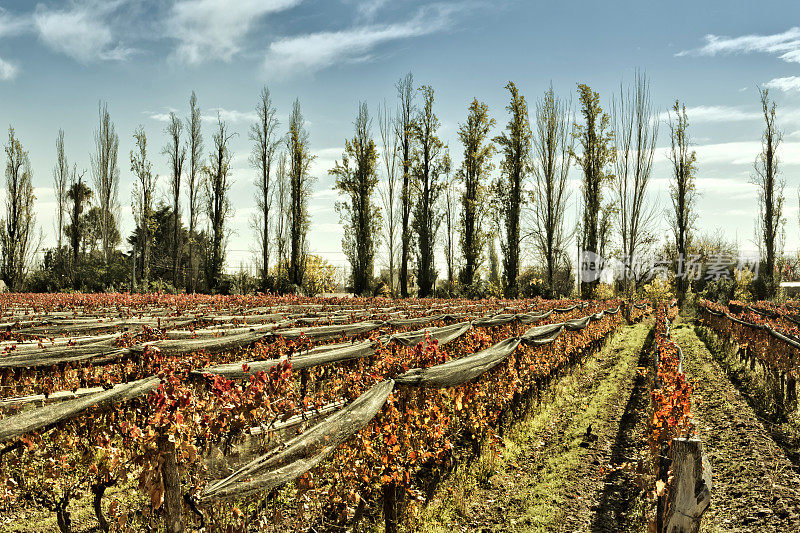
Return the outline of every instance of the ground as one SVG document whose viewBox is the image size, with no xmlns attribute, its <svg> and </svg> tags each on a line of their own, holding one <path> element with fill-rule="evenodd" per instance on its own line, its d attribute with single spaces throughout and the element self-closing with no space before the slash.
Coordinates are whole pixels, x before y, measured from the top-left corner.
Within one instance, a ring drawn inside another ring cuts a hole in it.
<svg viewBox="0 0 800 533">
<path fill-rule="evenodd" d="M 653 515 L 649 454 L 646 443 L 646 424 L 649 411 L 649 386 L 652 375 L 652 320 L 620 328 L 600 351 L 587 357 L 585 362 L 555 379 L 527 413 L 505 430 L 501 446 L 463 460 L 441 484 L 428 504 L 415 506 L 401 527 L 405 531 L 457 532 L 536 531 L 571 532 L 648 532 L 647 515 Z M 778 422 L 766 409 L 758 379 L 709 332 L 694 325 L 691 317 L 678 319 L 672 329 L 672 337 L 681 347 L 685 357 L 685 370 L 694 387 L 692 413 L 712 466 L 713 484 L 712 503 L 703 520 L 702 532 L 800 531 L 800 483 L 798 426 L 791 416 Z M 40 508 L 34 509 L 21 505 L 12 520 L 0 521 L 0 532 L 56 531 L 54 515 Z M 96 525 L 87 500 L 74 505 L 75 531 L 93 531 Z"/>
<path fill-rule="evenodd" d="M 728 379 L 726 370 L 696 334 L 694 327 L 678 325 L 673 328 L 672 336 L 684 352 L 686 373 L 695 386 L 693 414 L 712 466 L 713 486 L 711 507 L 704 518 L 703 531 L 800 531 L 800 475 L 784 451 L 773 439 L 763 422 L 748 402 L 746 396 Z"/>
</svg>

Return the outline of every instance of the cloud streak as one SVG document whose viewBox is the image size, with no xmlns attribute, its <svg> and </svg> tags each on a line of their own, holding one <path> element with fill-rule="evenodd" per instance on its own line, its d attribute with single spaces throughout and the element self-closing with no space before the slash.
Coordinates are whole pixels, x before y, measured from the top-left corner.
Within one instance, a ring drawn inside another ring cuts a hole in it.
<svg viewBox="0 0 800 533">
<path fill-rule="evenodd" d="M 445 30 L 450 27 L 455 8 L 451 5 L 440 5 L 422 9 L 413 19 L 406 22 L 381 25 L 368 25 L 340 31 L 320 32 L 275 40 L 269 46 L 263 64 L 264 73 L 269 77 L 286 78 L 299 73 L 310 74 L 340 63 L 366 61 L 371 58 L 371 54 L 376 47 L 388 42 L 418 37 Z"/>
<path fill-rule="evenodd" d="M 778 56 L 782 60 L 796 63 L 800 62 L 800 27 L 793 27 L 783 32 L 769 35 L 759 35 L 753 34 L 734 37 L 721 36 L 710 34 L 705 36 L 705 45 L 699 48 L 679 52 L 675 56 L 705 56 L 712 57 L 718 55 L 756 53 L 764 53 Z"/>
<path fill-rule="evenodd" d="M 287 10 L 299 4 L 303 0 L 179 0 L 172 7 L 167 24 L 167 34 L 178 42 L 173 56 L 183 62 L 190 64 L 199 64 L 208 60 L 230 61 L 234 55 L 240 52 L 243 40 L 258 20 L 269 14 Z"/>
<path fill-rule="evenodd" d="M 707 123 L 734 122 L 758 120 L 762 117 L 761 113 L 742 110 L 741 108 L 729 106 L 702 106 L 686 107 L 686 113 L 691 123 Z M 668 121 L 671 113 L 666 111 L 659 114 L 660 121 Z"/>
</svg>

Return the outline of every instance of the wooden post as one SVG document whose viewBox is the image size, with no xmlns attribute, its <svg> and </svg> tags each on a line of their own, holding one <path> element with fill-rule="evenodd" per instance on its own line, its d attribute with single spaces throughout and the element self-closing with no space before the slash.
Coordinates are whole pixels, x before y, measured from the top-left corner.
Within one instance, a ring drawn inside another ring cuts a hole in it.
<svg viewBox="0 0 800 533">
<path fill-rule="evenodd" d="M 160 435 L 158 441 L 159 449 L 163 457 L 162 470 L 162 479 L 164 487 L 164 504 L 166 533 L 183 533 L 182 520 L 182 500 L 180 490 L 180 478 L 177 466 L 175 443 L 169 439 L 168 435 Z"/>
<path fill-rule="evenodd" d="M 700 440 L 696 438 L 688 439 L 672 439 L 672 465 L 674 481 L 669 488 L 665 513 L 663 533 L 698 533 L 702 516 L 709 506 L 711 498 L 712 482 L 711 467 Z"/>
<path fill-rule="evenodd" d="M 385 529 L 385 533 L 397 533 L 397 521 L 396 498 L 396 485 L 393 481 L 383 485 L 383 506 Z"/>
</svg>

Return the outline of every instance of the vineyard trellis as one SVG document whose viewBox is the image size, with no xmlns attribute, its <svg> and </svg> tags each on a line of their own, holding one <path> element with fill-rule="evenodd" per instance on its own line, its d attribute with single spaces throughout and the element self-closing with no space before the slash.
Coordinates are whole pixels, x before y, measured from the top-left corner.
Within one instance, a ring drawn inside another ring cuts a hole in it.
<svg viewBox="0 0 800 533">
<path fill-rule="evenodd" d="M 60 524 L 69 524 L 69 503 L 82 490 L 96 490 L 98 522 L 132 524 L 136 516 L 116 503 L 103 511 L 101 488 L 136 480 L 143 495 L 150 501 L 150 522 L 162 514 L 172 524 L 183 500 L 191 516 L 207 524 L 228 521 L 221 508 L 247 500 L 248 493 L 268 494 L 292 480 L 303 494 L 325 485 L 318 502 L 321 520 L 358 520 L 368 499 L 394 502 L 399 490 L 419 498 L 425 484 L 420 472 L 446 468 L 456 440 L 497 440 L 496 428 L 526 395 L 538 393 L 552 377 L 596 348 L 620 322 L 619 303 L 525 300 L 493 302 L 434 301 L 424 307 L 411 300 L 380 308 L 369 301 L 261 298 L 243 299 L 180 297 L 165 306 L 157 299 L 88 302 L 54 297 L 50 303 L 3 301 L 6 320 L 2 380 L 6 410 L 0 422 L 0 440 L 7 442 L 0 459 L 6 505 L 25 494 L 56 512 Z M 100 338 L 55 336 L 80 332 L 83 324 Z M 168 480 L 172 456 L 181 482 Z M 387 513 L 387 527 L 393 528 L 393 513 Z M 40 468 L 55 461 L 58 468 Z"/>
</svg>

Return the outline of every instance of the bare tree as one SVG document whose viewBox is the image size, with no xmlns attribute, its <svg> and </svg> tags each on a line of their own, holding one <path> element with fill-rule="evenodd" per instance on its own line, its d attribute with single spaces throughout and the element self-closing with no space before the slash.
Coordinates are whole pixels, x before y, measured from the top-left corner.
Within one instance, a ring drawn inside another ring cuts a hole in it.
<svg viewBox="0 0 800 533">
<path fill-rule="evenodd" d="M 270 212 L 272 201 L 272 178 L 271 173 L 275 152 L 282 140 L 277 133 L 279 122 L 276 116 L 276 110 L 272 103 L 271 97 L 268 87 L 263 87 L 256 108 L 258 122 L 252 124 L 249 137 L 254 144 L 250 157 L 250 163 L 259 172 L 255 182 L 257 193 L 256 199 L 258 210 L 255 216 L 254 224 L 258 230 L 257 240 L 260 251 L 259 257 L 262 276 L 262 286 L 266 288 L 265 284 L 269 269 L 270 217 Z"/>
<path fill-rule="evenodd" d="M 201 184 L 201 174 L 203 166 L 202 157 L 203 143 L 201 129 L 201 116 L 195 93 L 193 91 L 190 100 L 190 113 L 185 122 L 188 135 L 188 181 L 187 185 L 189 217 L 189 242 L 188 246 L 190 282 L 192 292 L 196 292 L 197 282 L 197 267 L 194 255 L 196 226 L 199 210 L 198 203 Z"/>
<path fill-rule="evenodd" d="M 5 177 L 6 215 L 0 228 L 0 249 L 2 253 L 2 275 L 11 291 L 21 291 L 31 256 L 33 245 L 35 216 L 33 203 L 35 199 L 32 181 L 32 171 L 28 152 L 24 150 L 20 141 L 15 135 L 14 129 L 9 127 L 8 143 L 5 147 L 6 161 Z"/>
<path fill-rule="evenodd" d="M 763 267 L 764 287 L 759 297 L 764 299 L 774 296 L 776 289 L 775 273 L 776 239 L 783 223 L 782 213 L 785 182 L 778 177 L 779 171 L 779 159 L 777 153 L 782 137 L 782 133 L 777 127 L 775 122 L 776 112 L 776 103 L 770 100 L 767 89 L 759 89 L 762 111 L 765 122 L 765 128 L 762 137 L 762 152 L 757 156 L 754 166 L 754 174 L 750 180 L 759 188 L 759 208 L 760 214 L 757 226 L 760 247 L 763 251 L 766 257 L 762 259 Z"/>
<path fill-rule="evenodd" d="M 62 237 L 64 229 L 67 207 L 67 194 L 69 185 L 70 171 L 68 160 L 65 152 L 64 139 L 64 131 L 60 128 L 59 130 L 56 142 L 57 160 L 53 170 L 54 190 L 57 206 L 56 215 L 57 247 L 58 253 L 61 254 L 62 242 Z"/>
<path fill-rule="evenodd" d="M 675 239 L 677 259 L 681 266 L 687 258 L 687 252 L 692 241 L 692 232 L 697 215 L 694 210 L 696 195 L 695 179 L 696 169 L 696 152 L 690 149 L 690 137 L 688 133 L 688 127 L 689 123 L 685 107 L 676 100 L 672 108 L 674 120 L 671 113 L 669 118 L 670 138 L 670 147 L 667 155 L 672 164 L 673 178 L 670 184 L 670 195 L 672 203 L 673 213 L 671 224 Z M 678 297 L 682 301 L 686 293 L 687 281 L 685 275 L 676 276 Z"/>
<path fill-rule="evenodd" d="M 568 173 L 571 164 L 574 141 L 572 119 L 572 110 L 570 104 L 556 97 L 551 83 L 543 98 L 536 103 L 535 118 L 535 133 L 533 145 L 533 173 L 534 177 L 531 212 L 533 221 L 532 236 L 537 253 L 545 267 L 547 286 L 551 296 L 556 296 L 554 278 L 560 262 L 565 258 L 569 235 L 565 232 L 564 219 L 569 194 L 567 186 Z"/>
<path fill-rule="evenodd" d="M 116 226 L 116 215 L 119 208 L 118 199 L 119 177 L 119 170 L 117 163 L 119 140 L 107 109 L 107 104 L 101 102 L 98 107 L 99 111 L 99 127 L 94 136 L 96 152 L 91 157 L 93 179 L 97 193 L 100 211 L 100 233 L 104 257 L 107 263 L 116 244 L 115 239 L 120 238 Z"/>
<path fill-rule="evenodd" d="M 397 204 L 397 190 L 398 186 L 397 167 L 399 140 L 394 123 L 394 119 L 385 102 L 378 110 L 378 120 L 382 149 L 382 159 L 386 174 L 385 186 L 380 189 L 380 193 L 385 213 L 384 224 L 388 253 L 389 283 L 391 295 L 395 296 L 395 284 L 396 238 L 398 217 Z"/>
<path fill-rule="evenodd" d="M 405 298 L 409 296 L 408 283 L 408 268 L 412 250 L 412 241 L 411 212 L 414 204 L 412 178 L 414 127 L 414 118 L 416 111 L 414 100 L 413 75 L 409 72 L 406 76 L 398 81 L 396 85 L 399 100 L 395 126 L 400 148 L 401 163 L 403 172 L 400 202 L 401 206 L 401 247 L 399 281 L 401 297 Z"/>
<path fill-rule="evenodd" d="M 298 99 L 294 104 L 290 119 L 289 133 L 287 137 L 288 171 L 290 186 L 289 228 L 290 248 L 289 280 L 299 288 L 303 285 L 307 253 L 307 247 L 306 236 L 309 223 L 307 205 L 311 192 L 311 186 L 313 179 L 309 174 L 310 165 L 315 158 L 310 152 L 309 145 L 309 137 Z"/>
<path fill-rule="evenodd" d="M 172 257 L 173 285 L 177 290 L 178 284 L 178 274 L 180 265 L 182 245 L 180 241 L 180 227 L 181 223 L 180 208 L 180 189 L 184 162 L 186 155 L 186 145 L 180 141 L 183 128 L 183 123 L 174 112 L 170 112 L 169 121 L 165 129 L 169 140 L 161 152 L 168 157 L 172 173 L 170 184 L 173 202 L 173 223 Z"/>
<path fill-rule="evenodd" d="M 142 282 L 146 291 L 150 278 L 151 249 L 152 237 L 150 231 L 152 220 L 152 204 L 156 186 L 157 176 L 152 171 L 152 164 L 147 157 L 147 138 L 143 127 L 139 126 L 134 134 L 136 149 L 130 151 L 131 170 L 138 180 L 134 183 L 133 200 L 133 210 L 138 226 L 138 242 L 142 251 Z"/>
<path fill-rule="evenodd" d="M 226 125 L 218 115 L 218 130 L 213 136 L 213 150 L 209 155 L 209 162 L 205 169 L 205 193 L 207 205 L 207 213 L 211 226 L 211 254 L 207 277 L 210 289 L 213 291 L 218 289 L 222 280 L 223 269 L 225 260 L 225 244 L 227 233 L 226 222 L 233 213 L 230 202 L 229 193 L 231 185 L 230 172 L 231 155 L 228 144 L 235 134 L 229 132 Z"/>
<path fill-rule="evenodd" d="M 638 255 L 644 255 L 655 240 L 655 229 L 656 211 L 648 201 L 647 191 L 650 181 L 658 130 L 658 124 L 650 99 L 649 82 L 644 74 L 637 70 L 633 88 L 624 89 L 621 84 L 619 95 L 612 100 L 612 113 L 614 125 L 615 159 L 614 193 L 617 212 L 617 227 L 622 247 L 622 258 L 625 271 L 624 285 L 629 296 L 638 277 L 633 263 Z"/>
</svg>

